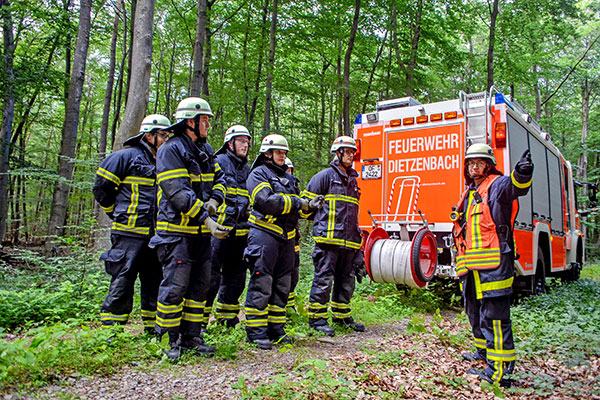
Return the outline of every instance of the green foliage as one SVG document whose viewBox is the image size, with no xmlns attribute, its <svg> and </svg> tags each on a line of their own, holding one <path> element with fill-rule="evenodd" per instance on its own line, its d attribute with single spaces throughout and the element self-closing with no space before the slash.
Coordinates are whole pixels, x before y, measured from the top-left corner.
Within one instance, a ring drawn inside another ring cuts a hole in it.
<svg viewBox="0 0 600 400">
<path fill-rule="evenodd" d="M 10 340 L 0 337 L 0 388 L 20 383 L 39 385 L 71 375 L 110 374 L 124 364 L 134 361 L 138 362 L 150 360 L 160 356 L 161 352 L 156 339 L 149 339 L 145 336 L 137 337 L 122 331 L 93 329 L 75 320 L 57 324 L 31 329 L 26 337 Z M 112 338 L 109 345 L 108 338 Z"/>
<path fill-rule="evenodd" d="M 72 249 L 70 255 L 50 258 L 45 258 L 36 252 L 28 250 L 15 250 L 12 255 L 14 261 L 22 268 L 13 268 L 6 264 L 1 267 L 6 271 L 4 283 L 0 287 L 0 328 L 11 330 L 19 326 L 43 323 L 51 323 L 73 318 L 84 320 L 91 320 L 97 317 L 99 306 L 108 285 L 107 275 L 100 270 L 99 262 L 87 251 L 74 242 L 70 244 Z"/>
<path fill-rule="evenodd" d="M 590 356 L 600 356 L 600 308 L 597 303 L 600 296 L 600 282 L 581 278 L 581 280 L 556 287 L 546 294 L 527 298 L 522 304 L 512 309 L 513 326 L 515 331 L 516 347 L 520 353 L 527 357 L 532 357 L 545 354 L 549 349 L 569 365 L 586 364 Z"/>
</svg>

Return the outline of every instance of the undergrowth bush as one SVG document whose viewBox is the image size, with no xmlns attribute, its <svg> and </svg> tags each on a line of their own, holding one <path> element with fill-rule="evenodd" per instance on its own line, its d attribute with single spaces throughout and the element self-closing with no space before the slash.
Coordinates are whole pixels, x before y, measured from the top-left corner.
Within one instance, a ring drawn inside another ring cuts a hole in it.
<svg viewBox="0 0 600 400">
<path fill-rule="evenodd" d="M 600 282 L 587 279 L 582 279 L 575 282 L 554 287 L 546 294 L 526 298 L 519 306 L 512 308 L 512 316 L 517 349 L 527 357 L 531 357 L 545 354 L 549 349 L 569 364 L 581 364 L 592 355 L 600 355 Z"/>
<path fill-rule="evenodd" d="M 5 262 L 2 266 L 5 278 L 0 286 L 0 328 L 7 330 L 44 323 L 51 323 L 70 318 L 89 320 L 97 317 L 99 307 L 108 287 L 109 276 L 104 273 L 97 256 L 78 245 L 72 245 L 69 254 L 58 257 L 46 257 L 35 251 L 24 249 L 12 249 L 11 258 L 16 265 L 8 266 Z"/>
<path fill-rule="evenodd" d="M 127 362 L 148 360 L 152 358 L 162 358 L 162 352 L 156 339 L 149 340 L 144 336 L 137 337 L 126 331 L 115 331 L 90 328 L 76 320 L 70 320 L 55 325 L 39 327 L 29 330 L 27 336 L 8 341 L 0 335 L 0 390 L 9 385 L 22 384 L 37 386 L 53 380 L 61 380 L 73 374 L 77 376 L 95 373 L 102 374 L 110 374 Z M 110 344 L 107 339 L 112 336 Z"/>
</svg>

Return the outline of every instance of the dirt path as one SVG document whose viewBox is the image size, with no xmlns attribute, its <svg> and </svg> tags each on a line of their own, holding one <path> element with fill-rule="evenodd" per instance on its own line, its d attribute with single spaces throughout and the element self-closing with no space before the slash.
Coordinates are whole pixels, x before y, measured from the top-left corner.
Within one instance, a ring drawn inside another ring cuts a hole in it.
<svg viewBox="0 0 600 400">
<path fill-rule="evenodd" d="M 291 351 L 276 347 L 269 352 L 246 346 L 234 361 L 224 361 L 216 359 L 186 360 L 174 366 L 157 362 L 150 365 L 129 365 L 110 376 L 71 377 L 57 385 L 46 386 L 27 397 L 6 395 L 5 399 L 37 399 L 56 398 L 95 399 L 236 399 L 242 396 L 241 390 L 233 388 L 242 377 L 248 389 L 274 381 L 274 377 L 283 375 L 297 386 L 297 398 L 337 398 L 379 399 L 383 397 L 394 398 L 435 398 L 476 399 L 495 398 L 493 392 L 481 388 L 475 377 L 464 373 L 471 365 L 460 360 L 460 350 L 452 342 L 452 335 L 458 334 L 463 327 L 455 323 L 453 316 L 446 316 L 441 320 L 433 321 L 429 319 L 416 327 L 425 331 L 407 335 L 407 321 L 369 327 L 366 333 L 354 333 L 332 338 L 298 340 Z M 600 399 L 600 385 L 597 372 L 600 365 L 596 357 L 588 366 L 570 368 L 554 360 L 526 360 L 519 363 L 517 368 L 524 375 L 513 390 L 504 392 L 509 398 L 522 399 L 556 398 L 575 399 Z M 323 392 L 316 395 L 305 390 L 308 375 L 306 369 L 297 367 L 310 359 L 324 360 L 328 366 L 323 372 L 342 379 L 352 391 L 354 397 L 345 397 L 334 388 L 323 388 Z"/>
</svg>

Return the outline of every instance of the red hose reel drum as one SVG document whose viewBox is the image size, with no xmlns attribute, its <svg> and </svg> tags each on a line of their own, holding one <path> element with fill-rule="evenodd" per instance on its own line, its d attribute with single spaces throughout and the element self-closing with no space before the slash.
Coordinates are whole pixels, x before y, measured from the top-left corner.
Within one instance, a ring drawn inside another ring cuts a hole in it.
<svg viewBox="0 0 600 400">
<path fill-rule="evenodd" d="M 435 235 L 425 227 L 420 228 L 414 235 L 412 241 L 406 241 L 394 239 L 390 239 L 386 231 L 378 227 L 369 234 L 365 246 L 365 261 L 367 272 L 372 280 L 379 283 L 387 283 L 402 284 L 417 288 L 423 288 L 432 280 L 435 274 L 437 263 L 437 249 Z"/>
</svg>

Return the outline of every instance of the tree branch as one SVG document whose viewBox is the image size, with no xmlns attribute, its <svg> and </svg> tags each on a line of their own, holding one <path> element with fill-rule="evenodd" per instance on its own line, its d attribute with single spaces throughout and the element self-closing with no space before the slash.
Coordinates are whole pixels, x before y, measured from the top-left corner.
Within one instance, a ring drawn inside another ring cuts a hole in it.
<svg viewBox="0 0 600 400">
<path fill-rule="evenodd" d="M 600 36 L 599 34 L 594 40 L 588 47 L 580 58 L 561 82 L 557 88 L 551 93 L 549 97 L 544 100 L 541 105 L 542 106 L 552 98 L 558 91 L 567 80 L 581 62 L 585 57 L 589 51 L 598 40 Z"/>
</svg>

